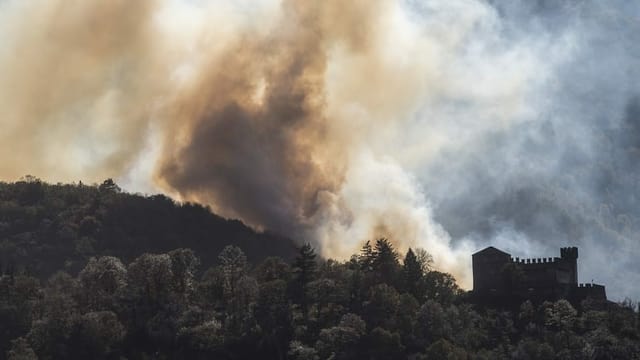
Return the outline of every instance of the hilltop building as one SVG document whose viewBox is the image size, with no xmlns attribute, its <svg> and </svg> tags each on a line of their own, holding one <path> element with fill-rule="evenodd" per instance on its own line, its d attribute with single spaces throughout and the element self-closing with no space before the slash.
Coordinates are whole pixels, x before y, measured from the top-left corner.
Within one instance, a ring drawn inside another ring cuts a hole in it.
<svg viewBox="0 0 640 360">
<path fill-rule="evenodd" d="M 577 267 L 578 247 L 560 248 L 560 257 L 546 258 L 529 258 L 525 259 L 515 258 L 509 254 L 494 247 L 488 247 L 472 255 L 473 279 L 473 297 L 478 301 L 512 303 L 529 299 L 535 302 L 550 300 L 567 299 L 576 305 L 588 298 L 596 300 L 606 301 L 606 294 L 604 285 L 588 284 L 579 284 Z"/>
</svg>

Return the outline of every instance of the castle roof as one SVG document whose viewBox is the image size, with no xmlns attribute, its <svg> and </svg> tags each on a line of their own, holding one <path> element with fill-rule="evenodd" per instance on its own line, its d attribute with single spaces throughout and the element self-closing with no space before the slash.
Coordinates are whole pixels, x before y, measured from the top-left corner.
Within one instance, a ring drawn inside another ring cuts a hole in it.
<svg viewBox="0 0 640 360">
<path fill-rule="evenodd" d="M 496 248 L 492 246 L 490 246 L 473 254 L 472 256 L 480 255 L 480 254 L 484 255 L 495 254 L 511 256 L 510 254 Z"/>
</svg>

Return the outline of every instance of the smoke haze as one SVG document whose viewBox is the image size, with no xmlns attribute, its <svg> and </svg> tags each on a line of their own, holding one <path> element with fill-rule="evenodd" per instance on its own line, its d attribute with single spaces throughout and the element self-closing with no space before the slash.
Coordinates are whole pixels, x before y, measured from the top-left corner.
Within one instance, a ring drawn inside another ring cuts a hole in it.
<svg viewBox="0 0 640 360">
<path fill-rule="evenodd" d="M 355 252 L 365 240 L 388 235 L 400 249 L 423 247 L 434 254 L 437 268 L 453 273 L 466 288 L 470 286 L 470 253 L 492 243 L 516 256 L 555 256 L 560 246 L 580 245 L 580 281 L 605 283 L 612 298 L 639 297 L 640 292 L 627 286 L 640 280 L 639 250 L 640 128 L 639 71 L 640 43 L 640 5 L 624 1 L 559 1 L 404 0 L 303 2 L 291 0 L 227 1 L 171 0 L 107 1 L 53 0 L 0 0 L 0 112 L 0 177 L 11 180 L 30 173 L 50 181 L 100 180 L 112 176 L 131 191 L 162 191 L 180 199 L 204 202 L 221 215 L 239 218 L 253 226 L 312 241 L 325 256 L 343 257 Z"/>
</svg>

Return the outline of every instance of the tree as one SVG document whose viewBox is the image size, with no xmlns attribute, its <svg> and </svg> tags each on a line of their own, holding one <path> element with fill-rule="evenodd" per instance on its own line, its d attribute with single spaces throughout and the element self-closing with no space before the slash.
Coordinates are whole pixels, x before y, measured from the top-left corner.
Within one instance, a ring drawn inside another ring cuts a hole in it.
<svg viewBox="0 0 640 360">
<path fill-rule="evenodd" d="M 373 249 L 369 240 L 367 240 L 363 246 L 358 257 L 358 261 L 360 265 L 360 268 L 364 271 L 373 271 L 373 263 L 375 255 Z"/>
<path fill-rule="evenodd" d="M 402 270 L 402 281 L 403 289 L 413 295 L 417 299 L 422 299 L 424 296 L 423 272 L 422 267 L 413 251 L 410 247 L 404 258 Z"/>
<path fill-rule="evenodd" d="M 396 326 L 401 336 L 403 342 L 407 347 L 416 343 L 415 338 L 415 332 L 417 313 L 420 307 L 419 303 L 416 300 L 411 294 L 405 293 L 399 296 L 399 302 L 397 314 L 397 322 Z"/>
<path fill-rule="evenodd" d="M 37 360 L 38 358 L 34 351 L 26 339 L 22 337 L 12 340 L 11 350 L 7 354 L 7 360 Z"/>
<path fill-rule="evenodd" d="M 252 310 L 253 303 L 257 297 L 258 291 L 258 285 L 254 278 L 247 275 L 247 262 L 245 254 L 240 248 L 233 246 L 226 246 L 219 255 L 220 267 L 222 272 L 223 290 L 223 299 L 226 310 L 225 328 L 234 336 L 240 336 L 246 330 L 253 315 Z"/>
<path fill-rule="evenodd" d="M 39 303 L 40 315 L 34 320 L 27 335 L 28 342 L 39 357 L 64 358 L 68 358 L 70 349 L 74 345 L 69 340 L 77 325 L 80 314 L 80 310 L 78 304 L 71 293 L 63 291 L 68 286 L 58 286 L 63 280 L 64 275 L 60 276 L 54 275 L 43 292 L 44 296 Z"/>
<path fill-rule="evenodd" d="M 363 320 L 358 316 L 354 314 L 345 314 L 338 325 L 321 331 L 315 346 L 321 358 L 325 359 L 329 358 L 338 360 L 343 359 L 349 359 L 358 358 L 358 349 L 360 340 L 366 332 L 366 326 Z"/>
<path fill-rule="evenodd" d="M 209 269 L 203 274 L 201 279 L 197 285 L 197 296 L 198 302 L 203 308 L 214 309 L 222 307 L 224 294 L 224 283 L 225 283 L 223 271 L 221 266 L 216 266 Z"/>
<path fill-rule="evenodd" d="M 222 328 L 222 324 L 218 321 L 214 319 L 210 319 L 201 323 L 188 326 L 184 326 L 180 327 L 177 333 L 177 341 L 183 352 L 181 358 L 216 358 L 212 355 L 224 345 L 224 332 Z"/>
<path fill-rule="evenodd" d="M 608 323 L 609 327 L 614 334 L 631 338 L 638 338 L 638 316 L 635 312 L 637 307 L 636 303 L 628 299 L 625 299 L 616 306 L 611 308 L 608 312 Z"/>
<path fill-rule="evenodd" d="M 397 332 L 393 332 L 380 327 L 376 327 L 371 332 L 369 336 L 369 358 L 374 360 L 393 359 L 400 359 L 404 350 L 404 347 L 401 342 L 400 336 Z"/>
<path fill-rule="evenodd" d="M 304 314 L 306 315 L 308 305 L 306 293 L 306 286 L 315 279 L 317 267 L 315 249 L 308 243 L 300 248 L 292 266 L 293 270 L 292 289 L 293 301 L 301 305 Z"/>
<path fill-rule="evenodd" d="M 254 327 L 256 320 L 254 316 L 254 311 L 255 303 L 257 299 L 259 291 L 259 287 L 257 281 L 251 276 L 243 275 L 238 281 L 233 292 L 226 297 L 225 302 L 227 306 L 225 324 L 225 329 L 233 336 L 239 337 L 247 335 L 248 331 Z"/>
<path fill-rule="evenodd" d="M 27 175 L 15 184 L 17 188 L 17 194 L 18 202 L 23 205 L 28 206 L 34 205 L 38 203 L 43 200 L 45 194 L 44 189 L 43 183 L 38 177 Z"/>
<path fill-rule="evenodd" d="M 416 336 L 421 345 L 425 346 L 440 338 L 451 338 L 452 334 L 451 324 L 447 321 L 447 317 L 441 304 L 433 300 L 427 300 L 421 307 L 417 313 L 416 330 Z"/>
<path fill-rule="evenodd" d="M 238 247 L 229 245 L 225 247 L 219 255 L 218 258 L 220 262 L 223 276 L 225 294 L 234 294 L 235 292 L 236 286 L 241 277 L 245 276 L 247 269 L 247 260 L 243 251 Z"/>
<path fill-rule="evenodd" d="M 98 188 L 101 193 L 117 193 L 121 192 L 121 188 L 113 181 L 114 180 L 110 178 L 103 181 Z"/>
<path fill-rule="evenodd" d="M 450 303 L 460 294 L 460 290 L 455 281 L 455 279 L 451 274 L 435 271 L 431 271 L 425 275 L 425 290 L 427 299 L 432 299 L 441 303 L 446 304 Z"/>
<path fill-rule="evenodd" d="M 76 329 L 70 341 L 72 343 L 70 357 L 75 358 L 95 359 L 115 357 L 119 352 L 121 342 L 124 338 L 125 334 L 125 329 L 118 319 L 115 313 L 108 311 L 99 311 L 97 312 L 90 312 L 82 315 L 78 322 Z"/>
<path fill-rule="evenodd" d="M 259 265 L 255 268 L 254 275 L 259 282 L 268 282 L 276 280 L 281 280 L 288 281 L 291 271 L 291 267 L 285 261 L 278 257 L 268 257 Z"/>
<path fill-rule="evenodd" d="M 540 342 L 533 339 L 524 339 L 520 341 L 514 352 L 514 358 L 518 359 L 537 360 L 545 360 L 554 358 L 555 353 L 553 348 L 549 344 Z"/>
<path fill-rule="evenodd" d="M 316 303 L 318 312 L 323 308 L 334 302 L 339 295 L 340 289 L 334 280 L 325 278 L 320 278 L 307 284 L 306 289 L 306 297 L 310 303 Z"/>
<path fill-rule="evenodd" d="M 544 308 L 545 325 L 551 328 L 563 330 L 568 330 L 573 328 L 576 320 L 577 312 L 567 300 L 562 299 L 557 301 L 551 306 Z"/>
<path fill-rule="evenodd" d="M 435 342 L 429 346 L 427 350 L 423 359 L 426 360 L 438 360 L 442 359 L 453 360 L 466 360 L 468 356 L 467 352 L 463 349 L 455 345 L 444 339 L 440 339 Z"/>
<path fill-rule="evenodd" d="M 83 289 L 83 296 L 87 303 L 88 308 L 94 310 L 107 310 L 113 308 L 115 296 L 125 288 L 127 284 L 127 269 L 118 258 L 107 256 L 97 258 L 92 256 L 83 270 L 79 273 L 78 277 Z"/>
<path fill-rule="evenodd" d="M 397 278 L 397 274 L 399 269 L 398 255 L 390 241 L 384 237 L 376 241 L 372 266 L 377 282 L 381 283 L 394 284 Z"/>
<path fill-rule="evenodd" d="M 260 283 L 260 289 L 254 312 L 257 321 L 262 331 L 263 337 L 263 342 L 262 347 L 268 352 L 275 353 L 277 358 L 283 358 L 292 331 L 291 326 L 291 316 L 287 294 L 287 285 L 285 281 L 280 279 L 276 279 Z"/>
<path fill-rule="evenodd" d="M 0 355 L 4 355 L 7 350 L 11 345 L 10 341 L 27 333 L 32 326 L 42 293 L 38 279 L 20 274 L 12 275 L 0 275 L 0 325 Z"/>
<path fill-rule="evenodd" d="M 434 262 L 433 257 L 428 251 L 422 248 L 416 248 L 414 251 L 416 258 L 417 262 L 420 264 L 423 274 L 425 274 L 432 270 L 433 262 Z"/>
<path fill-rule="evenodd" d="M 171 260 L 172 267 L 172 271 L 174 278 L 174 288 L 176 292 L 186 298 L 194 289 L 194 280 L 195 274 L 199 265 L 199 260 L 191 249 L 180 248 L 169 252 L 168 254 Z"/>
<path fill-rule="evenodd" d="M 292 341 L 289 346 L 288 354 L 291 359 L 296 360 L 319 360 L 316 350 L 312 347 L 307 346 L 302 343 L 298 341 Z"/>
<path fill-rule="evenodd" d="M 453 342 L 470 352 L 474 352 L 481 348 L 487 341 L 487 332 L 482 326 L 482 316 L 474 310 L 472 305 L 468 304 L 461 304 L 459 305 L 450 305 L 446 312 L 446 316 L 449 322 L 453 324 Z"/>
<path fill-rule="evenodd" d="M 133 294 L 136 298 L 153 307 L 157 307 L 170 302 L 168 301 L 173 289 L 173 281 L 174 275 L 172 271 L 172 262 L 169 254 L 143 254 L 132 262 L 128 267 L 127 274 L 128 285 Z"/>
<path fill-rule="evenodd" d="M 371 328 L 378 326 L 388 329 L 393 329 L 396 325 L 396 314 L 398 310 L 399 302 L 399 295 L 394 288 L 386 284 L 380 284 L 371 288 L 369 292 L 369 298 L 363 305 L 364 309 L 365 319 Z"/>
<path fill-rule="evenodd" d="M 231 309 L 231 313 L 236 313 L 240 310 L 234 307 L 238 304 L 239 285 L 241 281 L 245 276 L 247 271 L 247 260 L 243 251 L 238 247 L 229 245 L 224 248 L 218 257 L 222 274 L 223 288 L 223 298 L 226 306 Z"/>
</svg>

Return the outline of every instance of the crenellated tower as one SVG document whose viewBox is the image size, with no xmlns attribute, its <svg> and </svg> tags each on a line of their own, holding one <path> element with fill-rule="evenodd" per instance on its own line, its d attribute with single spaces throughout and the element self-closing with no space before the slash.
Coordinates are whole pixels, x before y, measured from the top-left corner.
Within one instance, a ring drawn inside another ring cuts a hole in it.
<svg viewBox="0 0 640 360">
<path fill-rule="evenodd" d="M 577 268 L 578 248 L 576 247 L 566 247 L 560 249 L 561 261 L 565 262 L 566 265 L 570 272 L 569 277 L 571 284 L 578 284 Z"/>
</svg>

